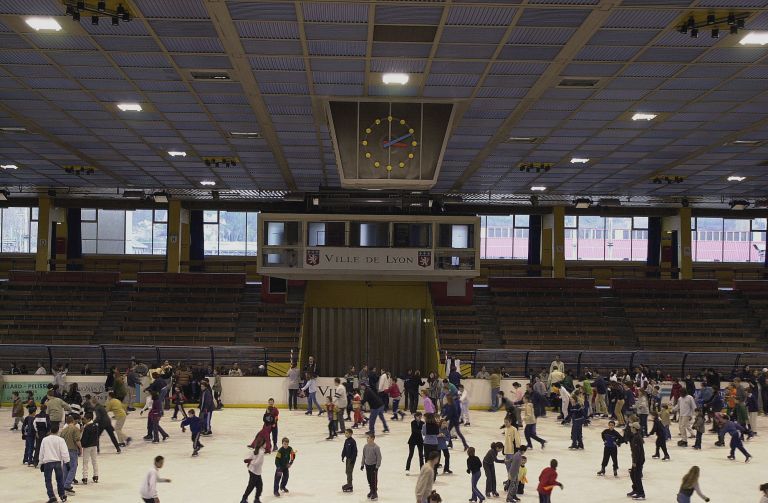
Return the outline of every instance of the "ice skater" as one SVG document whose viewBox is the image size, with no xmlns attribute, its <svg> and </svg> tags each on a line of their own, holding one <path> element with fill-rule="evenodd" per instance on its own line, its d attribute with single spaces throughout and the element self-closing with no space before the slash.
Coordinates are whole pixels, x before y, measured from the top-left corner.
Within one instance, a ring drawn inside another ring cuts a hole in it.
<svg viewBox="0 0 768 503">
<path fill-rule="evenodd" d="M 483 458 L 482 463 L 486 479 L 486 484 L 485 497 L 498 497 L 496 477 L 496 471 L 495 464 L 504 464 L 504 460 L 497 457 L 499 453 L 503 452 L 504 446 L 502 442 L 494 442 L 491 445 L 489 450 Z"/>
<path fill-rule="evenodd" d="M 610 420 L 606 429 L 602 431 L 601 436 L 604 443 L 603 460 L 602 458 L 601 468 L 597 475 L 605 475 L 605 469 L 608 463 L 609 459 L 612 460 L 614 477 L 618 477 L 618 465 L 617 456 L 618 446 L 620 446 L 623 441 L 623 437 L 615 428 L 615 421 Z"/>
<path fill-rule="evenodd" d="M 366 444 L 363 449 L 361 463 L 361 470 L 365 470 L 370 490 L 367 496 L 369 500 L 376 501 L 378 498 L 378 472 L 380 468 L 382 460 L 381 450 L 375 442 L 375 434 L 370 432 L 367 435 Z"/>
<path fill-rule="evenodd" d="M 417 452 L 419 460 L 419 467 L 421 468 L 424 463 L 424 443 L 422 435 L 422 428 L 424 424 L 422 420 L 422 413 L 417 411 L 414 415 L 410 425 L 411 427 L 411 433 L 408 440 L 409 452 L 406 464 L 406 474 L 410 473 L 410 467 L 414 452 L 415 450 Z"/>
<path fill-rule="evenodd" d="M 346 429 L 344 433 L 345 436 L 345 440 L 341 454 L 342 462 L 345 462 L 345 468 L 347 483 L 341 487 L 344 492 L 353 492 L 353 474 L 357 456 L 358 454 L 357 443 L 353 437 L 353 433 L 351 429 Z"/>
<path fill-rule="evenodd" d="M 256 490 L 254 503 L 261 503 L 260 499 L 263 489 L 262 470 L 264 458 L 264 452 L 262 448 L 264 444 L 264 440 L 260 437 L 256 442 L 254 450 L 251 455 L 244 459 L 244 463 L 246 463 L 249 474 L 249 482 L 240 503 L 247 503 L 248 498 L 254 489 Z"/>
<path fill-rule="evenodd" d="M 665 454 L 661 461 L 668 461 L 670 458 L 666 445 L 667 435 L 666 429 L 661 421 L 660 414 L 656 411 L 652 411 L 651 414 L 653 418 L 653 425 L 648 437 L 654 434 L 656 435 L 655 448 L 656 446 L 655 453 L 652 457 L 654 459 L 660 459 L 660 450 Z"/>
<path fill-rule="evenodd" d="M 467 449 L 467 472 L 471 477 L 471 497 L 468 501 L 477 502 L 482 502 L 486 499 L 482 492 L 478 489 L 477 485 L 481 476 L 482 461 L 475 454 L 475 450 L 472 446 Z"/>
<path fill-rule="evenodd" d="M 200 442 L 200 437 L 202 432 L 203 424 L 201 419 L 197 417 L 194 409 L 190 409 L 185 419 L 181 421 L 180 425 L 182 432 L 186 432 L 186 427 L 190 427 L 191 438 L 193 450 L 192 455 L 194 457 L 198 456 L 200 449 L 204 447 Z"/>
<path fill-rule="evenodd" d="M 279 490 L 284 493 L 288 493 L 287 485 L 289 478 L 290 469 L 295 461 L 296 453 L 290 446 L 288 437 L 284 437 L 282 440 L 282 446 L 278 450 L 275 457 L 275 462 L 276 468 L 274 480 L 274 489 L 273 494 L 277 497 L 281 496 Z"/>
</svg>

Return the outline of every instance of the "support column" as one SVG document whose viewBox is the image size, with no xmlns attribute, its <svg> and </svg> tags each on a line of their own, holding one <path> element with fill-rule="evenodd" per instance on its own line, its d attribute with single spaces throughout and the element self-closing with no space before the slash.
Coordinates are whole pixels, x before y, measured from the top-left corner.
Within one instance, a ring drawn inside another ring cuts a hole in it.
<svg viewBox="0 0 768 503">
<path fill-rule="evenodd" d="M 674 244 L 669 253 L 673 255 L 679 269 L 678 279 L 693 279 L 692 243 L 691 228 L 692 217 L 691 216 L 691 208 L 687 207 L 679 208 L 677 215 L 662 218 L 662 242 L 668 241 Z M 665 260 L 664 244 L 662 247 L 662 262 L 666 261 Z"/>
<path fill-rule="evenodd" d="M 49 196 L 45 195 L 40 195 L 38 202 L 38 230 L 37 249 L 35 261 L 35 271 L 40 272 L 50 271 L 50 259 L 53 248 L 53 243 L 51 243 L 51 239 L 53 220 L 53 202 Z"/>
<path fill-rule="evenodd" d="M 167 263 L 166 272 L 173 273 L 177 273 L 181 272 L 180 264 L 181 258 L 181 249 L 182 237 L 181 233 L 182 223 L 182 209 L 180 200 L 172 199 L 168 202 L 167 246 L 166 259 Z"/>
<path fill-rule="evenodd" d="M 552 207 L 552 213 L 543 217 L 542 222 L 541 258 L 543 267 L 548 266 L 552 267 L 551 277 L 556 278 L 565 278 L 566 274 L 564 245 L 565 247 L 564 226 L 565 208 L 561 206 Z"/>
</svg>

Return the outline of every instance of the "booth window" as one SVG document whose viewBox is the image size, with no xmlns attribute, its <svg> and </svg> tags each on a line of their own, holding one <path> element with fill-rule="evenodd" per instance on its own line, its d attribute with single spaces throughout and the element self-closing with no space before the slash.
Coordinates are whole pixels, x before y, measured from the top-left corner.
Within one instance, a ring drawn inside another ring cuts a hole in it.
<svg viewBox="0 0 768 503">
<path fill-rule="evenodd" d="M 9 207 L 0 210 L 0 239 L 2 243 L 0 250 L 4 253 L 35 253 L 37 250 L 37 235 L 38 225 L 37 220 L 38 212 L 38 208 L 22 207 Z"/>
<path fill-rule="evenodd" d="M 255 256 L 257 252 L 257 212 L 238 212 L 219 210 L 203 211 L 204 227 L 204 254 L 211 256 Z"/>
<path fill-rule="evenodd" d="M 164 255 L 166 251 L 167 229 L 167 210 L 163 209 L 113 210 L 103 209 L 81 209 L 82 250 L 84 254 L 145 254 Z"/>
</svg>

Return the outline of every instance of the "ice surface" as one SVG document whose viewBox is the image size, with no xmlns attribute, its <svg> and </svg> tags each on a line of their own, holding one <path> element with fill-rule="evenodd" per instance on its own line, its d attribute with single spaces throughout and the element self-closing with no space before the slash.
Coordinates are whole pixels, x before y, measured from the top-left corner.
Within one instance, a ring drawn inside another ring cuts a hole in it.
<svg viewBox="0 0 768 503">
<path fill-rule="evenodd" d="M 136 441 L 119 456 L 115 453 L 106 435 L 102 436 L 102 453 L 100 457 L 100 484 L 76 487 L 76 494 L 69 501 L 77 503 L 95 502 L 134 503 L 139 501 L 138 488 L 154 457 L 160 453 L 167 458 L 161 475 L 172 479 L 172 483 L 160 485 L 160 500 L 164 503 L 186 502 L 239 503 L 248 478 L 243 459 L 250 453 L 246 446 L 260 427 L 263 409 L 226 409 L 214 414 L 212 437 L 203 438 L 204 448 L 198 458 L 192 458 L 189 433 L 182 434 L 177 422 L 171 422 L 167 414 L 162 423 L 172 437 L 165 443 L 153 444 L 142 441 L 146 419 L 135 412 L 129 416 L 125 429 Z M 760 425 L 763 432 L 745 446 L 755 458 L 747 465 L 739 453 L 735 462 L 727 460 L 728 449 L 713 446 L 716 436 L 706 433 L 702 452 L 677 447 L 677 423 L 672 424 L 674 439 L 668 444 L 672 459 L 669 463 L 651 459 L 654 438 L 646 439 L 645 487 L 648 501 L 673 502 L 683 475 L 694 463 L 702 468 L 701 484 L 703 492 L 715 502 L 750 503 L 760 501 L 758 485 L 768 481 L 766 469 L 768 420 L 761 416 Z M 539 472 L 554 457 L 560 461 L 560 479 L 566 488 L 554 490 L 552 501 L 611 503 L 628 500 L 630 455 L 627 445 L 619 448 L 620 478 L 596 477 L 602 455 L 602 445 L 599 436 L 607 420 L 597 420 L 584 431 L 586 450 L 568 451 L 570 427 L 560 426 L 550 413 L 538 426 L 538 433 L 549 441 L 544 452 L 536 446 L 528 455 L 529 480 L 522 501 L 538 502 L 535 485 Z M 278 499 L 283 502 L 365 502 L 368 491 L 363 471 L 354 471 L 354 494 L 343 493 L 340 488 L 345 482 L 344 466 L 340 457 L 342 438 L 326 442 L 328 419 L 280 410 L 280 437 L 287 436 L 298 453 L 288 486 L 291 492 Z M 389 421 L 391 433 L 383 435 L 381 426 L 377 425 L 378 442 L 382 449 L 383 463 L 379 476 L 379 502 L 413 502 L 418 466 L 417 460 L 407 477 L 404 470 L 410 418 L 402 422 Z M 22 465 L 23 443 L 19 434 L 4 427 L 0 434 L 0 503 L 46 502 L 42 473 Z M 452 475 L 438 477 L 435 488 L 447 503 L 466 502 L 470 495 L 469 476 L 466 472 L 466 458 L 459 441 L 451 452 Z M 468 441 L 482 458 L 492 441 L 503 441 L 500 427 L 504 414 L 472 411 L 471 426 L 463 429 Z M 274 472 L 274 455 L 269 455 L 265 461 L 263 502 L 275 501 L 271 490 Z M 356 429 L 355 437 L 361 450 L 365 441 L 364 432 Z M 502 465 L 496 465 L 499 485 L 505 476 Z M 2 408 L 2 414 L 10 426 L 10 409 Z M 484 490 L 484 476 L 479 485 Z"/>
</svg>

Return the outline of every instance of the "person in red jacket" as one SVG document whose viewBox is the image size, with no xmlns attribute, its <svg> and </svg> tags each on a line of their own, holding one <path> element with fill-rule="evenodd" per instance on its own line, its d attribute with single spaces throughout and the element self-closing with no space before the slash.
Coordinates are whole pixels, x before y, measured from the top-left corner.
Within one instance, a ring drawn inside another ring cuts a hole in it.
<svg viewBox="0 0 768 503">
<path fill-rule="evenodd" d="M 556 469 L 558 465 L 558 461 L 555 459 L 551 459 L 549 467 L 543 469 L 539 477 L 539 483 L 537 489 L 539 497 L 539 503 L 550 503 L 550 499 L 552 491 L 555 486 L 559 486 L 563 490 L 563 484 L 557 481 L 557 473 Z"/>
</svg>

